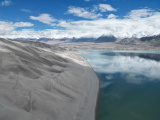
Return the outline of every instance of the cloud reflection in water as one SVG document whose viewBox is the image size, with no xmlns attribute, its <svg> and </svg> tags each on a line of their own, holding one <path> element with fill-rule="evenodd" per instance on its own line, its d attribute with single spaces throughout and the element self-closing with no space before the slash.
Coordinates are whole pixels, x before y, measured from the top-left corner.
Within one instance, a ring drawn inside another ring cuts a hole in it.
<svg viewBox="0 0 160 120">
<path fill-rule="evenodd" d="M 127 82 L 130 83 L 140 84 L 145 81 L 145 82 L 150 81 L 156 80 L 160 80 L 160 62 L 153 59 L 147 59 L 136 56 L 132 56 L 120 54 L 114 53 L 113 54 L 109 53 L 104 55 L 103 52 L 94 51 L 87 55 L 88 60 L 91 64 L 96 72 L 101 73 L 111 74 L 120 73 L 125 73 L 125 76 L 124 76 Z M 113 78 L 112 77 L 106 76 L 107 81 L 108 80 Z M 145 79 L 145 77 L 148 78 L 150 79 Z"/>
</svg>

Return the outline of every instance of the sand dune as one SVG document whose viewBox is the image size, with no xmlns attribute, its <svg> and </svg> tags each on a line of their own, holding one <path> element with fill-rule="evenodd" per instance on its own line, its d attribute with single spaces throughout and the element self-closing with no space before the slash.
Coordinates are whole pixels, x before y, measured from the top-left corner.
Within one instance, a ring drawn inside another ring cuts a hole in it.
<svg viewBox="0 0 160 120">
<path fill-rule="evenodd" d="M 40 47 L 24 43 L 2 39 L 0 39 L 0 120 L 94 120 L 94 113 L 96 102 L 97 95 L 99 84 L 98 79 L 91 67 L 85 59 L 81 58 L 70 52 L 64 52 L 58 53 L 55 51 L 49 49 L 51 48 Z"/>
</svg>

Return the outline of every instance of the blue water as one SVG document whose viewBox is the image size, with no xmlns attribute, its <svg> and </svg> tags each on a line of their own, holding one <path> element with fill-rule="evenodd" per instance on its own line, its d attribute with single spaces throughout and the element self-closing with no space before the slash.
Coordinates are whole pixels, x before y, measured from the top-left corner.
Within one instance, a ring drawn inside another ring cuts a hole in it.
<svg viewBox="0 0 160 120">
<path fill-rule="evenodd" d="M 89 63 L 90 63 L 100 79 L 100 89 L 97 107 L 96 116 L 96 120 L 160 120 L 160 51 L 117 51 L 95 50 L 84 50 L 90 52 L 87 54 L 80 55 L 88 59 Z"/>
</svg>

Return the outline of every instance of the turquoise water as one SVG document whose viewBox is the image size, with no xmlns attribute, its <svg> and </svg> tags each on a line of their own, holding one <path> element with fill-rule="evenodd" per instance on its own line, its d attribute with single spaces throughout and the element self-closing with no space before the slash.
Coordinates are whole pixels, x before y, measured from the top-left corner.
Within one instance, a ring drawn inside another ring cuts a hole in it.
<svg viewBox="0 0 160 120">
<path fill-rule="evenodd" d="M 115 51 L 93 50 L 86 50 L 91 53 L 80 55 L 87 58 L 90 63 L 100 79 L 100 90 L 97 107 L 96 116 L 96 120 L 160 120 L 160 51 Z"/>
</svg>

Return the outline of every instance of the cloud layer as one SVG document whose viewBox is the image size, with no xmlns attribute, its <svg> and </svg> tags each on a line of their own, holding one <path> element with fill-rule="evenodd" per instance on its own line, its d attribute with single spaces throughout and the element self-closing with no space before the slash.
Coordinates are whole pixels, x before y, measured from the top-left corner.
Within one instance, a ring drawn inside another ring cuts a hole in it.
<svg viewBox="0 0 160 120">
<path fill-rule="evenodd" d="M 103 16 L 100 12 L 106 12 L 110 11 L 108 12 L 115 11 L 117 10 L 110 5 L 108 4 L 100 4 L 98 5 L 94 5 L 93 8 L 84 8 L 71 6 L 68 8 L 68 12 L 66 13 L 70 14 L 74 14 L 72 15 L 76 16 L 89 19 L 95 19 L 100 17 Z"/>
<path fill-rule="evenodd" d="M 22 12 L 31 13 L 31 10 L 22 8 L 21 10 Z"/>
<path fill-rule="evenodd" d="M 55 22 L 57 20 L 53 18 L 50 14 L 44 13 L 45 14 L 40 14 L 40 15 L 36 17 L 34 16 L 30 16 L 30 19 L 35 20 L 37 20 L 43 23 L 53 26 L 53 22 Z"/>
<path fill-rule="evenodd" d="M 75 7 L 73 6 L 69 7 L 67 13 L 83 18 L 83 20 L 76 20 L 78 21 L 70 20 L 60 20 L 55 18 L 51 15 L 47 13 L 40 14 L 37 16 L 30 16 L 29 18 L 32 20 L 38 21 L 44 24 L 46 24 L 53 27 L 53 29 L 48 29 L 36 31 L 33 29 L 29 29 L 26 27 L 30 27 L 34 25 L 32 23 L 24 22 L 13 23 L 11 22 L 0 21 L 0 37 L 9 38 L 19 38 L 17 37 L 24 38 L 39 38 L 43 37 L 52 38 L 61 38 L 66 37 L 70 38 L 74 37 L 78 38 L 83 37 L 92 37 L 96 38 L 101 36 L 104 35 L 112 35 L 116 37 L 122 38 L 127 37 L 140 37 L 160 34 L 160 21 L 159 23 L 160 17 L 160 12 L 152 10 L 148 8 L 140 9 L 136 9 L 131 11 L 124 16 L 120 18 L 120 17 L 116 15 L 116 9 L 115 9 L 111 7 L 112 6 L 101 9 L 100 4 L 96 6 L 95 5 L 92 9 L 86 8 Z M 15 29 L 19 27 L 25 27 L 24 29 L 20 30 Z M 104 16 L 103 12 L 106 12 L 107 16 Z M 63 28 L 64 29 L 59 29 L 59 28 Z"/>
<path fill-rule="evenodd" d="M 9 34 L 14 34 L 15 37 L 18 33 L 16 32 L 18 31 L 15 31 L 16 28 L 25 27 L 29 27 L 33 26 L 33 24 L 28 22 L 15 22 L 17 23 L 10 22 L 0 21 L 0 36 L 2 37 L 6 36 L 4 37 L 8 37 L 11 35 Z"/>
<path fill-rule="evenodd" d="M 9 6 L 13 3 L 9 0 L 5 0 L 1 2 L 1 6 Z"/>
<path fill-rule="evenodd" d="M 93 12 L 89 12 L 89 11 L 85 9 L 80 7 L 76 7 L 70 6 L 68 10 L 68 14 L 73 14 L 75 16 L 82 17 L 83 18 L 94 19 L 99 17 L 102 16 L 99 12 L 99 14 L 97 14 Z"/>
<path fill-rule="evenodd" d="M 90 0 L 83 0 L 86 2 L 92 1 Z"/>
<path fill-rule="evenodd" d="M 100 8 L 101 12 L 111 11 L 115 11 L 117 10 L 110 5 L 108 4 L 99 4 L 99 10 Z"/>
</svg>

